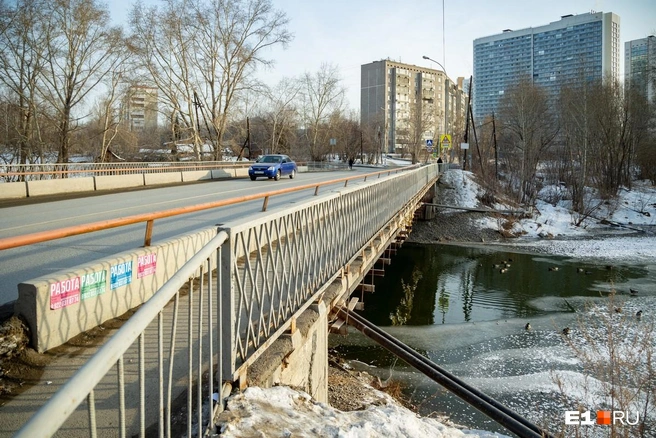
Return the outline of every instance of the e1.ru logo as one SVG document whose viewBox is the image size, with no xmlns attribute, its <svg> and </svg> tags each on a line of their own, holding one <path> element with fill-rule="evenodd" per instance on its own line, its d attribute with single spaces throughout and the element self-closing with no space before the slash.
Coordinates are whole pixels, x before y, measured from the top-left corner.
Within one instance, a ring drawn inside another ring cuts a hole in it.
<svg viewBox="0 0 656 438">
<path fill-rule="evenodd" d="M 590 411 L 586 411 L 581 413 L 578 411 L 565 411 L 565 425 L 603 425 L 620 424 L 635 425 L 639 423 L 639 413 L 635 411 L 635 421 L 630 422 L 629 412 L 619 411 L 603 411 L 601 410 L 596 412 L 596 420 L 592 420 Z"/>
</svg>

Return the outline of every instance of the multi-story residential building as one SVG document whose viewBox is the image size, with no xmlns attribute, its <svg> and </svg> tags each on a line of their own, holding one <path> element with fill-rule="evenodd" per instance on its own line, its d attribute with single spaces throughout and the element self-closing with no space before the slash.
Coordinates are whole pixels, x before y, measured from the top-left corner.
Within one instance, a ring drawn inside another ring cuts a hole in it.
<svg viewBox="0 0 656 438">
<path fill-rule="evenodd" d="M 619 81 L 620 55 L 620 17 L 612 13 L 593 12 L 577 15 L 565 15 L 559 20 L 543 26 L 513 31 L 507 28 L 500 34 L 474 39 L 474 67 L 472 100 L 476 122 L 479 123 L 496 111 L 500 100 L 508 88 L 525 78 L 545 88 L 555 104 L 560 87 L 585 80 L 601 80 L 610 77 Z"/>
<path fill-rule="evenodd" d="M 434 140 L 436 147 L 440 134 L 452 134 L 456 128 L 456 123 L 464 120 L 466 101 L 462 87 L 448 78 L 444 71 L 396 62 L 389 60 L 380 60 L 361 66 L 361 121 L 363 126 L 376 126 L 380 136 L 381 146 L 385 153 L 400 153 L 407 152 L 407 146 L 417 138 L 413 130 L 421 129 L 421 141 Z"/>
<path fill-rule="evenodd" d="M 138 132 L 157 128 L 158 122 L 158 90 L 156 87 L 142 86 L 133 86 L 129 88 L 126 100 L 126 105 L 125 118 L 128 122 L 131 131 Z"/>
<path fill-rule="evenodd" d="M 656 36 L 651 35 L 646 38 L 625 42 L 625 82 L 626 86 L 634 87 L 642 93 L 647 98 L 649 102 L 656 102 Z"/>
</svg>

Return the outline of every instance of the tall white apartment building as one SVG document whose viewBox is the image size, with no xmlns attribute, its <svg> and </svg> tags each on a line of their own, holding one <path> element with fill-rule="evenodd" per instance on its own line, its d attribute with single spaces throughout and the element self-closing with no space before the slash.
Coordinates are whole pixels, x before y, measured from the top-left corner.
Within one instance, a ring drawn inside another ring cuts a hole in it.
<svg viewBox="0 0 656 438">
<path fill-rule="evenodd" d="M 502 33 L 476 39 L 473 45 L 474 55 L 473 95 L 474 115 L 478 124 L 497 110 L 499 102 L 506 90 L 524 77 L 545 88 L 554 102 L 561 87 L 583 80 L 601 80 L 609 76 L 619 81 L 620 67 L 620 17 L 614 13 L 592 12 L 578 15 L 565 15 L 559 20 L 543 26 L 518 30 L 505 29 Z"/>
<path fill-rule="evenodd" d="M 656 36 L 651 35 L 645 38 L 629 41 L 625 43 L 625 85 L 634 87 L 638 90 L 651 102 L 656 102 Z"/>
</svg>

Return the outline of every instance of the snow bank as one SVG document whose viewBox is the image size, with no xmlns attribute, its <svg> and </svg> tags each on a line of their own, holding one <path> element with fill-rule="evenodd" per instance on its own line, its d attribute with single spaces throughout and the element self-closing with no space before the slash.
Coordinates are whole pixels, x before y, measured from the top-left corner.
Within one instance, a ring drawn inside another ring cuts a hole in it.
<svg viewBox="0 0 656 438">
<path fill-rule="evenodd" d="M 308 394 L 294 390 L 288 387 L 279 386 L 267 389 L 252 387 L 229 399 L 227 410 L 222 416 L 234 414 L 232 420 L 222 425 L 221 436 L 228 437 L 251 437 L 255 436 L 288 437 L 332 437 L 373 438 L 378 437 L 393 438 L 420 437 L 433 438 L 498 438 L 507 436 L 489 432 L 461 430 L 446 426 L 433 419 L 421 417 L 407 409 L 396 404 L 384 393 L 380 393 L 382 399 L 389 401 L 382 406 L 373 406 L 361 411 L 342 412 L 322 403 L 314 402 Z"/>
<path fill-rule="evenodd" d="M 596 218 L 588 218 L 579 226 L 574 225 L 573 214 L 567 207 L 567 202 L 561 201 L 555 206 L 539 199 L 532 217 L 519 220 L 515 223 L 510 232 L 524 237 L 505 242 L 505 244 L 555 255 L 579 258 L 591 258 L 609 260 L 629 259 L 648 262 L 656 260 L 656 237 L 652 234 L 639 234 L 623 229 L 601 224 L 600 218 L 631 226 L 656 226 L 656 188 L 647 182 L 638 180 L 632 190 L 622 189 L 617 200 L 603 204 L 601 208 L 594 213 Z M 473 173 L 452 169 L 444 173 L 442 181 L 453 188 L 453 193 L 446 193 L 447 201 L 465 207 L 474 207 L 478 205 L 478 199 L 484 191 L 476 182 Z M 498 219 L 486 218 L 479 221 L 481 227 L 498 230 L 500 226 Z M 598 237 L 601 231 L 620 234 L 630 232 L 632 236 Z M 500 203 L 496 208 L 511 208 Z"/>
</svg>

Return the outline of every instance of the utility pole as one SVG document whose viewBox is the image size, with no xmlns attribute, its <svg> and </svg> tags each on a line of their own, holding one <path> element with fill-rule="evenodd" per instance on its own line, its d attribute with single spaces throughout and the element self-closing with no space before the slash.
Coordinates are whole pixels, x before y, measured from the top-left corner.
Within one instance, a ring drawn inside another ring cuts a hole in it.
<svg viewBox="0 0 656 438">
<path fill-rule="evenodd" d="M 495 159 L 495 171 L 497 181 L 499 179 L 498 164 L 498 152 L 496 135 L 495 120 L 494 111 L 492 114 L 493 138 L 494 143 Z"/>
<path fill-rule="evenodd" d="M 361 145 L 360 157 L 361 163 L 364 164 L 363 157 L 363 133 L 361 129 L 360 132 L 360 147 Z"/>
<path fill-rule="evenodd" d="M 252 157 L 252 152 L 250 136 L 250 128 L 249 119 L 247 116 L 247 136 L 245 141 L 239 153 L 236 161 L 240 161 L 243 155 L 244 148 L 248 147 L 249 153 L 248 158 L 250 162 Z"/>
<path fill-rule="evenodd" d="M 469 108 L 469 112 L 471 119 L 473 132 L 476 146 L 478 155 L 479 157 L 479 163 L 481 170 L 481 175 L 483 176 L 485 175 L 484 170 L 484 168 L 479 145 L 477 137 L 476 128 L 473 117 L 473 112 L 471 106 Z"/>
<path fill-rule="evenodd" d="M 472 85 L 472 76 L 470 76 L 468 91 L 468 101 L 466 111 L 466 126 L 464 136 L 464 143 L 468 143 L 468 134 L 469 130 L 470 112 L 471 95 Z M 466 170 L 467 156 L 467 148 L 463 152 L 463 170 Z"/>
<path fill-rule="evenodd" d="M 197 159 L 202 160 L 203 154 L 203 145 L 201 144 L 197 145 L 197 141 L 202 144 L 202 140 L 200 132 L 200 121 L 198 113 L 198 108 L 202 106 L 202 104 L 199 99 L 197 94 L 194 90 L 194 97 L 193 104 L 195 108 L 196 122 L 197 129 L 194 144 L 197 154 Z"/>
</svg>

